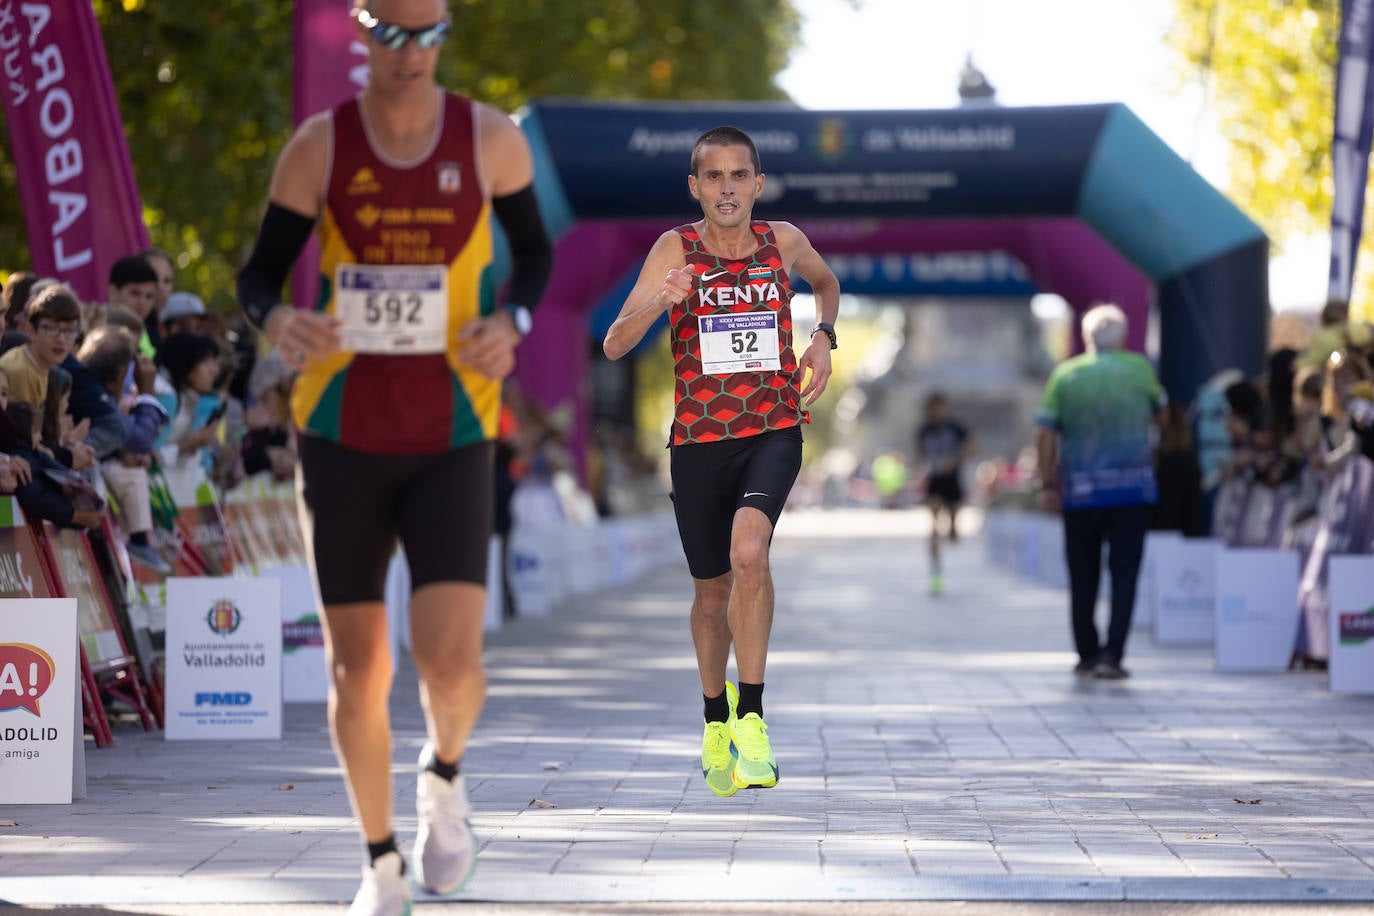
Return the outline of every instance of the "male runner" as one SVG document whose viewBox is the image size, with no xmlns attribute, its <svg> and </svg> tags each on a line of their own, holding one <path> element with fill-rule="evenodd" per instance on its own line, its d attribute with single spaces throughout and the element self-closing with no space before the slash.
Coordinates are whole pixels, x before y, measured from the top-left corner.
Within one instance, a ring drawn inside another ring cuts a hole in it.
<svg viewBox="0 0 1374 916">
<path fill-rule="evenodd" d="M 917 458 L 926 468 L 926 502 L 931 518 L 931 531 L 929 543 L 931 570 L 929 589 L 932 595 L 940 595 L 943 589 L 940 542 L 942 518 L 947 519 L 948 540 L 952 543 L 958 541 L 957 516 L 964 498 L 960 465 L 974 454 L 974 442 L 966 428 L 950 416 L 946 399 L 943 394 L 936 392 L 928 396 L 925 406 L 925 418 L 916 435 Z"/>
<path fill-rule="evenodd" d="M 414 589 L 410 607 L 413 652 L 429 739 L 420 756 L 417 802 L 419 825 L 413 861 L 416 880 L 430 892 L 449 893 L 466 881 L 475 861 L 460 759 L 486 696 L 481 656 L 487 546 L 492 522 L 492 441 L 497 433 L 501 384 L 551 271 L 552 254 L 532 189 L 532 158 L 525 138 L 504 112 L 443 91 L 433 75 L 451 21 L 444 0 L 357 0 L 352 15 L 368 48 L 370 82 L 358 96 L 303 123 L 280 154 L 257 244 L 239 278 L 239 297 L 246 314 L 300 371 L 292 395 L 292 416 L 300 431 L 300 509 L 322 598 L 331 688 L 328 708 L 331 731 L 371 859 L 350 914 L 408 914 L 412 895 L 392 830 L 388 696 L 393 676 L 382 590 L 386 568 L 398 537 L 404 545 Z M 280 288 L 313 229 L 319 231 L 321 296 L 313 311 L 280 304 Z M 514 263 L 505 307 L 493 310 L 489 299 L 493 209 L 510 241 Z"/>
<path fill-rule="evenodd" d="M 638 280 L 604 342 L 606 356 L 617 360 L 636 345 L 661 313 L 669 313 L 676 378 L 675 411 L 670 444 L 673 499 L 681 539 L 696 590 L 690 620 L 705 704 L 702 769 L 709 788 L 719 796 L 733 795 L 739 788 L 775 786 L 779 773 L 763 717 L 762 690 L 775 601 L 768 557 L 772 534 L 801 464 L 803 410 L 821 396 L 830 376 L 839 283 L 803 233 L 789 223 L 752 220 L 752 209 L 765 183 L 758 154 L 748 135 L 734 127 L 718 127 L 700 136 L 692 151 L 688 190 L 701 204 L 703 219 L 665 232 L 651 248 Z M 814 289 L 820 319 L 800 360 L 793 353 L 790 275 L 801 275 Z M 733 641 L 739 678 L 738 692 L 725 678 Z"/>
</svg>

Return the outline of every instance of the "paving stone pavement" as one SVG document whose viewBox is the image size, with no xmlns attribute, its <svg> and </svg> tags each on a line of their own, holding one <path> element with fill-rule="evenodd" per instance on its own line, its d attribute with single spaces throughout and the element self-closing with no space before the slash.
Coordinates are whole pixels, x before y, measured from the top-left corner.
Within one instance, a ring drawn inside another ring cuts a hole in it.
<svg viewBox="0 0 1374 916">
<path fill-rule="evenodd" d="M 1322 674 L 1218 675 L 1206 649 L 1162 649 L 1138 631 L 1127 653 L 1133 679 L 1115 684 L 1074 678 L 1064 592 L 1027 584 L 987 562 L 981 542 L 967 541 L 949 552 L 944 596 L 927 596 L 921 514 L 911 512 L 785 514 L 773 549 L 778 607 L 764 703 L 782 776 L 778 787 L 719 799 L 706 789 L 699 772 L 700 697 L 687 621 L 690 586 L 683 564 L 659 571 L 627 588 L 580 597 L 548 619 L 521 619 L 489 637 L 490 698 L 464 764 L 482 845 L 478 874 L 456 900 L 554 903 L 752 900 L 1374 900 L 1374 697 L 1333 697 Z M 69 904 L 273 903 L 346 901 L 355 887 L 361 852 L 319 705 L 292 705 L 281 742 L 172 742 L 123 726 L 112 749 L 88 751 L 89 797 L 70 806 L 9 807 L 1 813 L 0 901 Z M 403 663 L 393 702 L 398 833 L 406 847 L 413 836 L 414 759 L 423 740 L 412 667 Z"/>
</svg>

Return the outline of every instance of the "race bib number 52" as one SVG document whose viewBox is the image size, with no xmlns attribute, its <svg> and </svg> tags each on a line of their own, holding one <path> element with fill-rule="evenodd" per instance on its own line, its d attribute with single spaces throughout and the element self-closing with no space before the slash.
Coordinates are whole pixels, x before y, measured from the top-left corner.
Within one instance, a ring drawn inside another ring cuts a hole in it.
<svg viewBox="0 0 1374 916">
<path fill-rule="evenodd" d="M 780 359 L 777 311 L 756 311 L 738 314 L 700 316 L 699 322 L 701 354 L 704 371 L 708 374 L 723 375 L 744 371 L 767 371 L 780 369 Z"/>
<path fill-rule="evenodd" d="M 424 354 L 446 352 L 448 340 L 448 315 L 447 270 L 441 267 L 362 265 L 341 265 L 336 269 L 335 298 L 337 315 L 342 322 L 343 348 L 360 353 L 397 354 Z"/>
</svg>

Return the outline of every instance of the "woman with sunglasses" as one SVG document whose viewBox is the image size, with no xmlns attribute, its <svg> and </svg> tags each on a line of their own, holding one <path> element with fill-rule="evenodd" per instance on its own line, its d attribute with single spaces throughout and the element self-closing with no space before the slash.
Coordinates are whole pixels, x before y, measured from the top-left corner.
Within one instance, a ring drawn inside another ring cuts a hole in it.
<svg viewBox="0 0 1374 916">
<path fill-rule="evenodd" d="M 331 684 L 330 727 L 370 857 L 350 914 L 409 913 L 411 892 L 392 830 L 388 697 L 393 674 L 382 585 L 395 542 L 403 543 L 413 585 L 410 608 L 412 644 L 428 735 L 419 763 L 414 878 L 431 893 L 450 893 L 466 882 L 476 859 L 460 759 L 486 696 L 481 653 L 487 548 L 492 522 L 493 446 L 499 419 L 501 381 L 514 367 L 514 353 L 551 272 L 552 251 L 532 189 L 532 156 L 523 135 L 504 112 L 442 90 L 433 74 L 451 22 L 444 0 L 358 0 L 352 18 L 368 47 L 370 82 L 358 96 L 304 122 L 280 154 L 257 244 L 239 278 L 239 299 L 246 313 L 299 372 L 290 401 L 300 438 L 300 509 L 323 602 Z M 321 297 L 314 310 L 280 304 L 281 286 L 312 231 L 319 232 Z M 510 242 L 513 262 L 505 305 L 491 303 L 494 212 Z"/>
</svg>

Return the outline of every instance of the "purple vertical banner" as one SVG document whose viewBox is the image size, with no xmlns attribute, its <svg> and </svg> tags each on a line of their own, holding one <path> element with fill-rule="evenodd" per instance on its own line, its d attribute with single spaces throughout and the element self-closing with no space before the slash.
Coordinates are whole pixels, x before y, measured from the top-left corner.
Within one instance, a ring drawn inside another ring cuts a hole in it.
<svg viewBox="0 0 1374 916">
<path fill-rule="evenodd" d="M 116 259 L 147 247 L 148 237 L 102 39 L 90 0 L 51 0 L 45 3 L 0 0 L 0 59 L 3 63 L 4 110 L 35 273 L 64 280 L 85 301 L 103 301 L 110 267 Z"/>
<path fill-rule="evenodd" d="M 294 119 L 297 124 L 314 114 L 335 107 L 358 92 L 368 82 L 367 47 L 360 39 L 350 12 L 353 6 L 352 0 L 296 0 L 294 8 L 294 78 L 293 103 Z M 313 236 L 308 246 L 297 262 L 292 278 L 292 294 L 297 307 L 313 308 L 318 291 L 318 246 Z"/>
<path fill-rule="evenodd" d="M 1374 54 L 1374 0 L 1343 0 L 1336 80 L 1333 145 L 1332 150 L 1334 179 L 1328 299 L 1348 301 L 1351 294 L 1361 231 L 1371 139 L 1374 134 L 1374 81 L 1371 77 L 1371 65 Z"/>
</svg>

